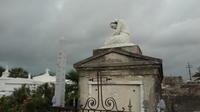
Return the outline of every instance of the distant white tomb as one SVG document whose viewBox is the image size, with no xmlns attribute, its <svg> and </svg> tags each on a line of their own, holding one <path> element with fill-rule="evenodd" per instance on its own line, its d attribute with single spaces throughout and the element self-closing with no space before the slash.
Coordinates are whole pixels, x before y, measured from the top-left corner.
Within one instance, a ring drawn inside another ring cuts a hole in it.
<svg viewBox="0 0 200 112">
<path fill-rule="evenodd" d="M 9 74 L 9 69 L 7 65 L 6 68 L 6 69 L 2 74 L 1 78 L 7 78 L 8 77 L 10 73 Z"/>
<path fill-rule="evenodd" d="M 56 83 L 56 76 L 52 76 L 50 73 L 50 69 L 47 68 L 45 71 L 46 72 L 37 76 L 35 76 L 34 75 L 33 80 L 38 81 L 44 83 Z M 72 84 L 74 83 L 70 80 L 66 79 L 65 82 L 67 84 Z"/>
<path fill-rule="evenodd" d="M 33 77 L 33 80 L 38 81 L 44 82 L 45 83 L 49 83 L 50 82 L 55 83 L 56 79 L 56 77 L 55 76 L 51 76 L 49 72 L 49 69 L 47 68 L 45 73 L 41 75 Z"/>
<path fill-rule="evenodd" d="M 15 89 L 19 88 L 23 85 L 25 84 L 31 88 L 31 89 L 35 89 L 38 86 L 42 84 L 42 82 L 33 80 L 34 79 L 26 78 L 15 78 L 9 77 L 9 70 L 8 66 L 7 66 L 5 71 L 3 72 L 1 77 L 0 78 L 0 97 L 5 96 L 11 95 L 14 90 Z"/>
<path fill-rule="evenodd" d="M 7 96 L 12 94 L 14 90 L 15 89 L 19 88 L 23 85 L 25 84 L 32 89 L 36 89 L 36 87 L 45 83 L 54 83 L 56 82 L 56 78 L 55 76 L 51 76 L 49 72 L 49 69 L 46 69 L 46 72 L 38 76 L 36 76 L 31 79 L 31 75 L 29 72 L 28 78 L 17 78 L 9 77 L 10 74 L 8 66 L 7 66 L 5 71 L 3 72 L 1 77 L 0 78 L 0 97 L 5 96 L 3 95 Z M 67 84 L 72 84 L 74 83 L 70 80 L 65 80 L 63 81 Z"/>
</svg>

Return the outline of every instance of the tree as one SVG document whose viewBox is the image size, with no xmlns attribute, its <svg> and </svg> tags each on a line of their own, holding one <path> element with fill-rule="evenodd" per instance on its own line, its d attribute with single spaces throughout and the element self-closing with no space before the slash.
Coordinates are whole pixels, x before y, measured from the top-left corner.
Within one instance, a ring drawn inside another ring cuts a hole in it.
<svg viewBox="0 0 200 112">
<path fill-rule="evenodd" d="M 22 85 L 22 87 L 18 89 L 15 89 L 13 93 L 9 96 L 4 96 L 1 98 L 0 99 L 0 112 L 49 112 L 49 111 L 51 104 L 51 100 L 53 96 L 54 92 L 54 85 L 52 84 L 45 83 L 45 84 L 38 86 L 36 90 L 32 90 L 26 85 Z"/>
<path fill-rule="evenodd" d="M 79 76 L 77 71 L 73 70 L 69 71 L 66 75 L 66 79 L 68 79 L 74 82 L 74 84 L 66 84 L 65 88 L 66 87 L 65 91 L 66 89 L 66 94 L 65 92 L 66 96 L 65 99 L 67 107 L 68 106 L 72 106 L 75 99 L 76 103 L 76 107 L 77 106 L 78 96 L 78 85 L 79 79 L 78 81 Z"/>
<path fill-rule="evenodd" d="M 1 66 L 0 67 L 0 76 L 1 78 L 2 74 L 5 70 L 5 68 Z"/>
<path fill-rule="evenodd" d="M 0 100 L 0 112 L 21 112 L 23 109 L 23 105 L 24 99 L 28 98 L 30 95 L 30 91 L 29 87 L 25 86 L 27 85 L 22 85 L 22 87 L 18 89 L 15 89 L 11 96 L 3 96 Z"/>
<path fill-rule="evenodd" d="M 52 104 L 52 98 L 54 94 L 54 84 L 52 84 L 46 83 L 42 85 L 37 87 L 37 89 L 32 91 L 32 95 L 29 101 L 25 106 L 25 111 L 28 112 L 49 112 L 49 109 L 51 108 L 49 108 Z"/>
<path fill-rule="evenodd" d="M 73 101 L 78 99 L 78 88 L 77 84 L 66 84 L 65 89 L 65 102 L 66 104 L 64 105 L 69 106 L 73 106 Z"/>
<path fill-rule="evenodd" d="M 34 90 L 30 89 L 27 85 L 23 85 L 21 88 L 17 89 L 15 89 L 13 93 L 9 96 L 4 96 L 0 98 L 0 112 L 49 112 L 52 105 L 52 100 L 54 93 L 55 86 L 51 83 L 46 83 L 44 84 L 39 86 L 35 89 Z M 65 94 L 65 101 L 67 106 L 71 106 L 73 101 L 78 99 L 78 75 L 76 71 L 72 70 L 67 74 L 71 74 L 65 77 L 67 77 L 71 80 L 77 83 L 72 84 L 66 84 L 65 89 L 66 89 Z"/>
<path fill-rule="evenodd" d="M 200 81 L 200 66 L 199 68 L 198 66 L 197 71 L 193 76 L 195 79 L 195 81 Z"/>
<path fill-rule="evenodd" d="M 68 72 L 67 76 L 66 74 L 66 79 L 68 79 L 78 84 L 78 73 L 74 70 L 70 70 L 72 71 Z"/>
<path fill-rule="evenodd" d="M 13 68 L 9 71 L 10 73 L 9 77 L 14 77 L 14 78 L 18 77 L 23 78 L 28 78 L 28 72 L 22 68 L 18 67 L 19 68 Z"/>
</svg>

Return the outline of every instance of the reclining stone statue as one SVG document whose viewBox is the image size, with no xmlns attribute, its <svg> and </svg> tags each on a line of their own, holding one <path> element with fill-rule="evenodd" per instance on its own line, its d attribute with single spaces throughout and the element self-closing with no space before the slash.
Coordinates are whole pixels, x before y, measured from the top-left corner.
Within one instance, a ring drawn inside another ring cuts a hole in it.
<svg viewBox="0 0 200 112">
<path fill-rule="evenodd" d="M 103 49 L 104 48 L 117 47 L 126 46 L 130 46 L 134 45 L 134 44 L 130 42 L 130 33 L 128 27 L 128 26 L 124 20 L 122 19 L 116 19 L 116 20 L 110 23 L 110 27 L 113 29 L 113 33 L 111 37 L 108 37 L 105 41 Z"/>
</svg>

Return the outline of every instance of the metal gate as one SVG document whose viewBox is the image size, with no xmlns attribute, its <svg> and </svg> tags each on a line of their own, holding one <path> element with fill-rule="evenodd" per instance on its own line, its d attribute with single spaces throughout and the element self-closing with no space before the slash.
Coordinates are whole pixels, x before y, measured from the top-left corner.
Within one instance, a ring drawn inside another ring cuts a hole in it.
<svg viewBox="0 0 200 112">
<path fill-rule="evenodd" d="M 57 107 L 52 107 L 52 112 L 127 112 L 131 112 L 132 104 L 131 106 L 131 101 L 129 101 L 129 104 L 128 107 L 130 109 L 125 111 L 125 108 L 123 107 L 120 109 L 119 109 L 116 101 L 113 97 L 109 97 L 105 99 L 104 100 L 103 93 L 103 87 L 101 86 L 103 86 L 102 82 L 103 84 L 102 76 L 100 71 L 98 71 L 96 76 L 97 84 L 97 99 L 93 97 L 89 97 L 86 101 L 84 105 L 80 105 L 78 108 L 68 107 L 63 108 Z M 90 79 L 90 81 L 92 81 L 95 79 Z M 106 78 L 106 80 L 111 80 L 107 78 Z"/>
<path fill-rule="evenodd" d="M 86 112 L 84 111 L 91 112 L 89 111 L 96 112 L 124 112 L 125 110 L 125 108 L 123 107 L 120 109 L 118 108 L 116 100 L 113 97 L 109 97 L 105 99 L 103 97 L 103 89 L 102 84 L 103 86 L 102 81 L 103 83 L 102 78 L 102 74 L 101 76 L 100 71 L 98 71 L 97 74 L 96 79 L 97 77 L 97 99 L 96 99 L 93 97 L 89 97 L 86 101 L 85 105 L 81 105 L 80 108 L 81 112 Z M 93 81 L 93 79 L 89 79 L 92 81 Z M 108 80 L 110 79 L 105 79 Z"/>
</svg>

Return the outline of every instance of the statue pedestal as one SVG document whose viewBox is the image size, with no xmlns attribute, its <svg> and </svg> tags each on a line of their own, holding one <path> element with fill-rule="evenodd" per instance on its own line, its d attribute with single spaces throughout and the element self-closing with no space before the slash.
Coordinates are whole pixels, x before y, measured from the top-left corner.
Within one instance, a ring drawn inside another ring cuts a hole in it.
<svg viewBox="0 0 200 112">
<path fill-rule="evenodd" d="M 132 53 L 138 54 L 142 55 L 142 52 L 139 46 L 137 45 L 133 45 L 131 46 L 127 46 L 119 47 L 105 48 L 96 49 L 93 51 L 93 55 L 96 55 L 100 53 L 107 52 L 110 50 L 121 50 L 126 51 Z"/>
<path fill-rule="evenodd" d="M 115 99 L 118 109 L 125 108 L 125 111 L 129 111 L 128 110 L 129 101 L 131 101 L 132 107 L 133 105 L 132 111 L 137 112 L 144 112 L 145 108 L 144 102 L 148 104 L 148 112 L 155 112 L 156 110 L 158 99 L 161 91 L 161 81 L 163 77 L 162 68 L 162 60 L 160 59 L 142 55 L 142 53 L 138 45 L 129 46 L 110 48 L 99 49 L 95 49 L 92 56 L 79 62 L 74 65 L 79 74 L 80 105 L 85 105 L 88 97 L 92 97 L 98 100 L 97 79 L 97 74 L 102 77 L 102 90 L 103 104 L 106 98 L 111 97 Z M 99 107 L 101 110 L 102 108 L 100 105 Z"/>
</svg>

